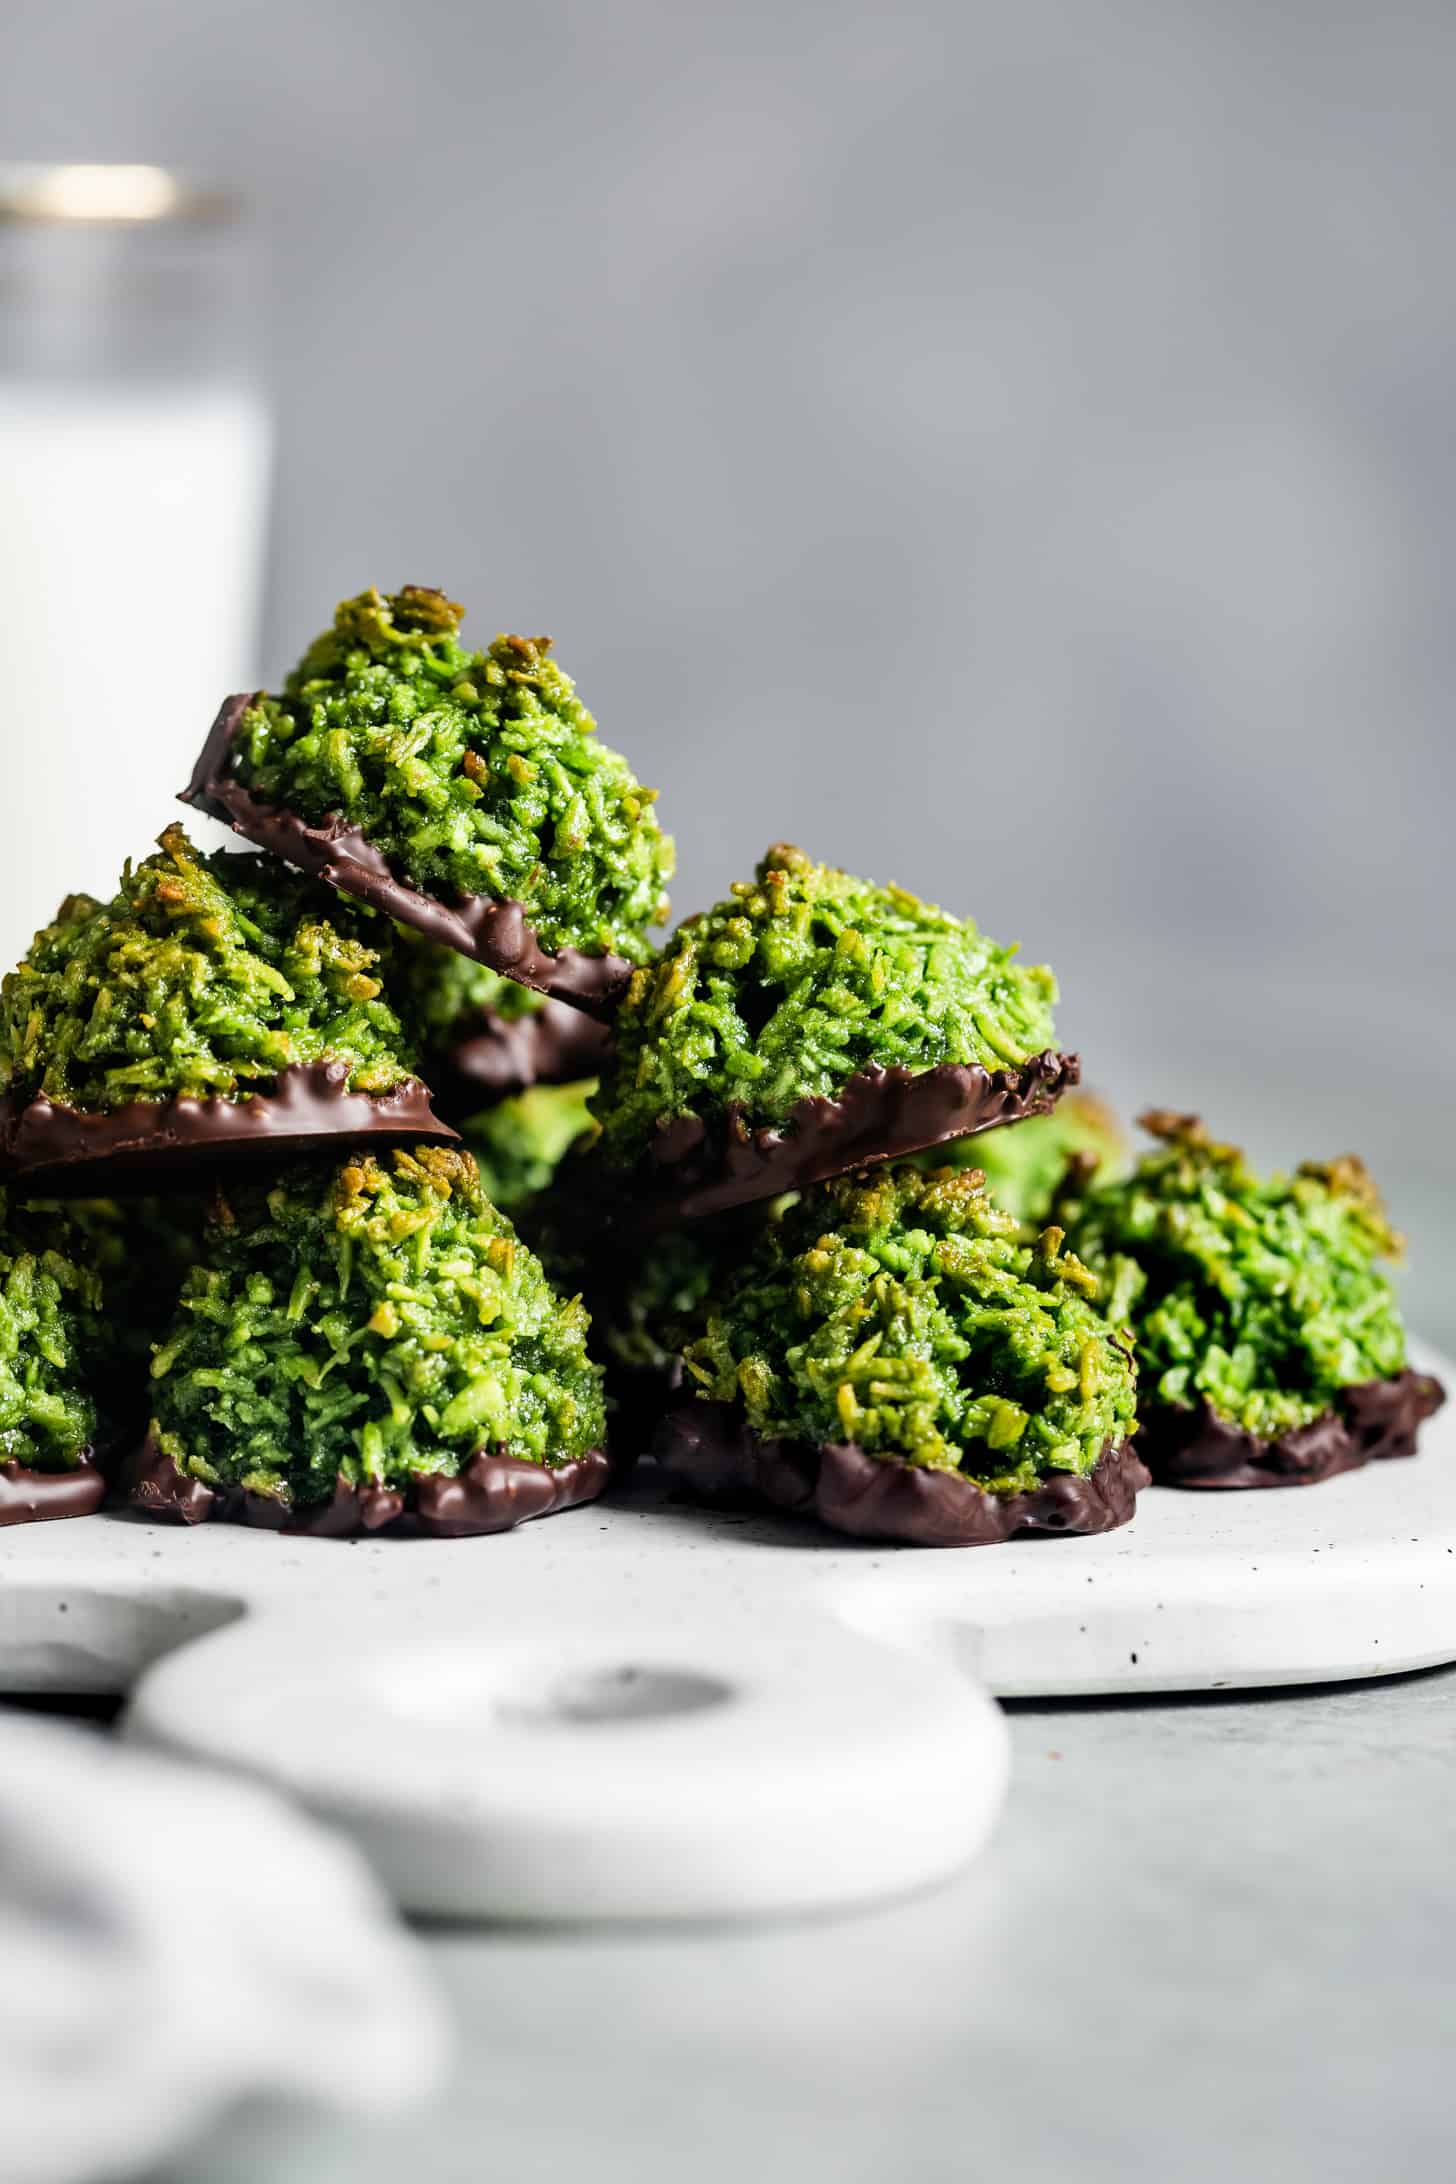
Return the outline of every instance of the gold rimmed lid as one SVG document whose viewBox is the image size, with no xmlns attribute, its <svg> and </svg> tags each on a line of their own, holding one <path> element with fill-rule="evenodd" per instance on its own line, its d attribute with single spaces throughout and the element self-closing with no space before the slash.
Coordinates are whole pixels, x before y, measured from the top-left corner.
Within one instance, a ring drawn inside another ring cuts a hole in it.
<svg viewBox="0 0 1456 2184">
<path fill-rule="evenodd" d="M 166 167 L 151 164 L 35 163 L 0 165 L 0 223 L 62 223 L 74 225 L 135 225 L 166 222 L 221 223 L 237 220 L 246 208 L 236 191 L 198 183 Z"/>
</svg>

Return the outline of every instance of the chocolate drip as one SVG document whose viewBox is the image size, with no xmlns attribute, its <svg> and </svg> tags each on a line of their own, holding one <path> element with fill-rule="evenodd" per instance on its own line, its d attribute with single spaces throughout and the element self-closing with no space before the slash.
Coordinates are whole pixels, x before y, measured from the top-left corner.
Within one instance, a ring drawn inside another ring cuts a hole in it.
<svg viewBox="0 0 1456 2184">
<path fill-rule="evenodd" d="M 922 1071 L 874 1065 L 854 1074 L 837 1095 L 808 1097 L 796 1103 L 782 1123 L 751 1129 L 740 1106 L 731 1105 L 709 1122 L 691 1114 L 660 1122 L 648 1156 L 658 1218 L 697 1218 L 801 1188 L 869 1163 L 900 1158 L 980 1131 L 1051 1111 L 1063 1091 L 1080 1080 L 1080 1058 L 1048 1049 L 1021 1067 L 990 1072 L 978 1065 L 941 1064 Z"/>
<path fill-rule="evenodd" d="M 1220 1418 L 1204 1397 L 1196 1406 L 1165 1406 L 1149 1412 L 1140 1429 L 1139 1446 L 1158 1483 L 1192 1488 L 1241 1489 L 1315 1484 L 1373 1461 L 1415 1454 L 1419 1427 L 1445 1402 L 1445 1390 L 1436 1378 L 1407 1370 L 1391 1378 L 1352 1385 L 1341 1391 L 1339 1408 L 1328 1411 L 1306 1425 L 1272 1438 L 1261 1438 Z"/>
<path fill-rule="evenodd" d="M 495 1533 L 598 1497 L 609 1481 L 609 1463 L 604 1452 L 595 1449 L 578 1459 L 551 1468 L 481 1449 L 456 1477 L 416 1472 L 403 1486 L 356 1485 L 339 1476 L 330 1500 L 296 1509 L 275 1498 L 237 1487 L 216 1489 L 179 1472 L 174 1460 L 150 1437 L 124 1468 L 120 1482 L 121 1499 L 146 1513 L 188 1524 L 217 1519 L 300 1535 L 335 1538 L 388 1531 L 397 1535 L 457 1538 Z"/>
<path fill-rule="evenodd" d="M 349 1064 L 337 1060 L 293 1065 L 281 1072 L 268 1092 L 250 1092 L 240 1099 L 183 1097 L 162 1101 L 137 1101 L 108 1112 L 84 1112 L 40 1097 L 25 1103 L 11 1095 L 0 1100 L 0 1175 L 44 1178 L 51 1186 L 94 1189 L 113 1168 L 135 1178 L 154 1165 L 171 1173 L 179 1161 L 208 1162 L 261 1150 L 273 1154 L 316 1145 L 319 1141 L 383 1136 L 402 1142 L 455 1142 L 458 1134 L 434 1114 L 428 1088 L 414 1077 L 379 1095 L 348 1090 Z"/>
<path fill-rule="evenodd" d="M 228 773 L 238 727 L 256 695 L 245 693 L 225 699 L 179 800 L 225 823 L 252 842 L 413 929 L 528 986 L 605 1019 L 611 1016 L 632 974 L 632 965 L 617 955 L 591 956 L 569 947 L 555 956 L 543 949 L 519 902 L 462 893 L 451 906 L 397 877 L 365 836 L 336 813 L 318 825 L 256 796 Z"/>
<path fill-rule="evenodd" d="M 999 1543 L 1019 1533 L 1099 1533 L 1126 1524 L 1150 1475 L 1129 1442 L 1107 1444 L 1090 1475 L 1054 1474 L 1032 1490 L 1007 1497 L 991 1494 L 963 1474 L 873 1457 L 854 1444 L 806 1444 L 759 1436 L 734 1407 L 692 1399 L 671 1408 L 659 1429 L 653 1451 L 666 1470 L 707 1500 L 747 1496 L 791 1512 L 812 1515 L 833 1530 L 859 1537 L 930 1547 L 962 1547 Z"/>
<path fill-rule="evenodd" d="M 100 1508 L 107 1487 L 103 1473 L 85 1452 L 70 1470 L 42 1471 L 11 1462 L 0 1463 L 0 1527 L 90 1515 Z"/>
</svg>

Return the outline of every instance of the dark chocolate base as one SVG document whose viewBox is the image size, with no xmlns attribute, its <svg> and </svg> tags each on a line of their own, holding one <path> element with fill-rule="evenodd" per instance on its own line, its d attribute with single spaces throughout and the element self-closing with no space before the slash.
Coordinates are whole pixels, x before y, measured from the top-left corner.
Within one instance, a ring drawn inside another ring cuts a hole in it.
<svg viewBox="0 0 1456 2184">
<path fill-rule="evenodd" d="M 829 1528 L 858 1537 L 929 1547 L 963 1547 L 993 1544 L 1027 1533 L 1101 1533 L 1126 1523 L 1150 1475 L 1129 1442 L 1108 1445 L 1089 1476 L 1058 1475 L 1029 1492 L 1007 1497 L 990 1494 L 964 1475 L 871 1457 L 854 1444 L 821 1444 L 818 1448 L 759 1436 L 733 1407 L 692 1399 L 674 1406 L 661 1423 L 653 1449 L 659 1462 L 696 1495 L 709 1500 L 755 1498 L 787 1511 L 813 1516 Z"/>
<path fill-rule="evenodd" d="M 1166 1407 L 1149 1413 L 1139 1429 L 1139 1448 L 1159 1484 L 1202 1489 L 1243 1489 L 1311 1485 L 1374 1461 L 1415 1454 L 1419 1426 L 1443 1405 L 1446 1391 L 1434 1377 L 1407 1371 L 1387 1379 L 1353 1385 L 1343 1390 L 1341 1407 L 1274 1439 L 1263 1439 L 1220 1418 L 1204 1398 L 1197 1406 Z"/>
<path fill-rule="evenodd" d="M 396 1535 L 456 1538 L 496 1533 L 599 1497 L 608 1482 L 611 1468 L 603 1451 L 593 1450 L 580 1459 L 553 1468 L 481 1450 L 457 1477 L 415 1473 L 406 1487 L 356 1486 L 339 1477 L 330 1501 L 295 1511 L 274 1499 L 242 1488 L 215 1489 L 179 1473 L 175 1463 L 149 1436 L 138 1453 L 122 1468 L 118 1498 L 149 1515 L 190 1525 L 216 1519 L 299 1535 L 333 1538 L 388 1532 Z"/>
<path fill-rule="evenodd" d="M 0 1529 L 11 1525 L 86 1516 L 97 1512 L 107 1491 L 104 1475 L 90 1457 L 84 1454 L 72 1468 L 62 1471 L 40 1471 L 11 1461 L 0 1464 Z"/>
<path fill-rule="evenodd" d="M 610 1017 L 631 976 L 633 965 L 617 955 L 591 956 L 570 947 L 555 956 L 543 949 L 519 902 L 462 894 L 452 906 L 399 879 L 362 833 L 336 814 L 317 825 L 258 797 L 229 775 L 232 744 L 244 715 L 256 697 L 245 692 L 224 700 L 180 801 L 228 825 L 246 839 L 411 928 L 528 986 L 604 1018 Z"/>
<path fill-rule="evenodd" d="M 941 1064 L 923 1071 L 873 1066 L 855 1074 L 837 1095 L 801 1099 L 781 1124 L 750 1129 L 740 1108 L 731 1105 L 710 1123 L 693 1114 L 661 1122 L 650 1150 L 648 1186 L 661 1216 L 694 1219 L 802 1188 L 867 1164 L 904 1157 L 987 1129 L 1051 1111 L 1063 1091 L 1080 1080 L 1080 1058 L 1048 1049 L 1020 1068 L 989 1072 L 978 1065 Z"/>
<path fill-rule="evenodd" d="M 292 1066 L 278 1076 L 271 1091 L 233 1100 L 217 1097 L 133 1102 L 110 1112 L 86 1113 L 40 1097 L 25 1104 L 11 1097 L 0 1100 L 0 1176 L 42 1178 L 51 1186 L 93 1189 L 113 1171 L 139 1177 L 153 1166 L 173 1172 L 179 1163 L 206 1163 L 262 1151 L 270 1155 L 319 1145 L 320 1141 L 383 1137 L 400 1142 L 455 1142 L 458 1134 L 435 1115 L 427 1086 L 412 1077 L 382 1095 L 348 1091 L 348 1064 L 334 1061 Z"/>
<path fill-rule="evenodd" d="M 563 1085 L 598 1076 L 611 1043 L 609 1027 L 578 1009 L 550 999 L 534 1014 L 508 1020 L 486 1012 L 479 1019 L 477 1029 L 427 1065 L 427 1075 L 438 1109 L 455 1120 L 537 1085 Z"/>
</svg>

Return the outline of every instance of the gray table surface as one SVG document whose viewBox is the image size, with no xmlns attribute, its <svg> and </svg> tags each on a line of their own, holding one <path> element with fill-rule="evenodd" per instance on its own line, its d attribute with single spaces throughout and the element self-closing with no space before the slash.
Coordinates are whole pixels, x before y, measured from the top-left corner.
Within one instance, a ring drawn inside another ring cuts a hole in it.
<svg viewBox="0 0 1456 2184">
<path fill-rule="evenodd" d="M 765 1927 L 666 1932 L 430 1932 L 425 1945 L 459 2017 L 462 2058 L 447 2096 L 406 2123 L 363 2131 L 254 2118 L 169 2173 L 168 2184 L 399 2184 L 399 2179 L 590 2179 L 592 2184 L 778 2184 L 1075 2180 L 1080 2184 L 1435 2178 L 1451 2173 L 1456 2039 L 1456 1669 L 1386 1682 L 1215 1699 L 1038 1703 L 1012 1709 L 1016 1765 L 1010 1801 L 993 1848 L 952 1887 L 855 1917 Z"/>
</svg>

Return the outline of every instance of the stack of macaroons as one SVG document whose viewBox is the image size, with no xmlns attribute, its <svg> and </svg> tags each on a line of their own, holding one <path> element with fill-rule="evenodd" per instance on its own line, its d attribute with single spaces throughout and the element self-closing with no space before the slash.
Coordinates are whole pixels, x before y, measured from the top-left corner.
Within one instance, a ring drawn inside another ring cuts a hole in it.
<svg viewBox="0 0 1456 2184">
<path fill-rule="evenodd" d="M 691 1493 L 762 1500 L 864 1536 L 940 1545 L 987 1543 L 1028 1531 L 1100 1531 L 1125 1522 L 1150 1474 L 1177 1485 L 1298 1483 L 1415 1447 L 1416 1428 L 1443 1400 L 1436 1381 L 1407 1369 L 1400 1314 L 1378 1261 L 1394 1244 L 1360 1164 L 1349 1159 L 1263 1184 L 1189 1125 L 1151 1118 L 1172 1147 L 1131 1169 L 1118 1124 L 1102 1103 L 1072 1090 L 1078 1064 L 1053 1046 L 1051 974 L 898 889 L 876 888 L 780 846 L 719 906 L 685 922 L 627 988 L 594 1111 L 601 1135 L 585 1166 L 615 1222 L 606 1266 L 581 1253 L 611 1383 L 639 1420 L 657 1415 L 655 1453 Z M 569 1238 L 581 1175 L 547 1193 L 546 1235 Z"/>
<path fill-rule="evenodd" d="M 244 851 L 203 852 L 173 823 L 104 902 L 72 895 L 0 987 L 0 1524 L 91 1513 L 109 1497 L 170 1520 L 222 1519 L 312 1536 L 489 1533 L 593 1499 L 648 1446 L 686 1495 L 749 1498 L 858 1536 L 945 1547 L 1125 1524 L 1142 1486 L 1295 1484 L 1410 1450 L 1442 1391 L 1410 1367 L 1383 1258 L 1397 1248 L 1368 1178 L 1353 1159 L 1264 1180 L 1186 1117 L 1148 1117 L 1158 1144 L 1137 1162 L 1054 1035 L 1055 978 L 965 919 L 777 844 L 727 898 L 653 945 L 674 857 L 647 790 L 607 745 L 542 638 L 464 644 L 460 610 L 436 590 L 349 599 L 280 690 L 225 701 L 182 799 L 245 837 Z"/>
<path fill-rule="evenodd" d="M 927 1545 L 977 1545 L 1029 1531 L 1101 1531 L 1126 1521 L 1147 1474 L 1132 1451 L 1136 1379 L 1129 1341 L 1099 1313 L 1096 1281 L 1050 1228 L 1037 1232 L 989 1199 L 968 1144 L 1054 1125 L 1053 1106 L 1079 1069 L 1054 1043 L 1052 973 L 900 888 L 874 886 L 779 844 L 727 900 L 679 927 L 655 964 L 632 976 L 593 1109 L 602 1132 L 590 1160 L 605 1207 L 617 1206 L 617 1261 L 597 1283 L 602 1343 L 642 1409 L 644 1375 L 659 1379 L 658 1459 L 692 1492 L 751 1496 L 814 1515 L 836 1530 Z M 1089 1109 L 1081 1137 L 1107 1135 Z"/>
<path fill-rule="evenodd" d="M 174 823 L 105 902 L 71 896 L 0 990 L 0 1522 L 90 1512 L 109 1489 L 139 1508 L 191 1522 L 210 1516 L 323 1535 L 405 1529 L 447 1535 L 492 1531 L 600 1494 L 607 1475 L 603 1368 L 589 1355 L 584 1305 L 555 1286 L 502 1209 L 538 1190 L 588 1123 L 584 1104 L 610 1035 L 602 1022 L 663 915 L 673 850 L 626 761 L 606 746 L 544 639 L 500 638 L 481 652 L 459 642 L 460 611 L 436 591 L 348 600 L 278 694 L 226 702 L 185 800 L 224 818 L 256 845 L 244 853 L 204 853 Z"/>
</svg>

